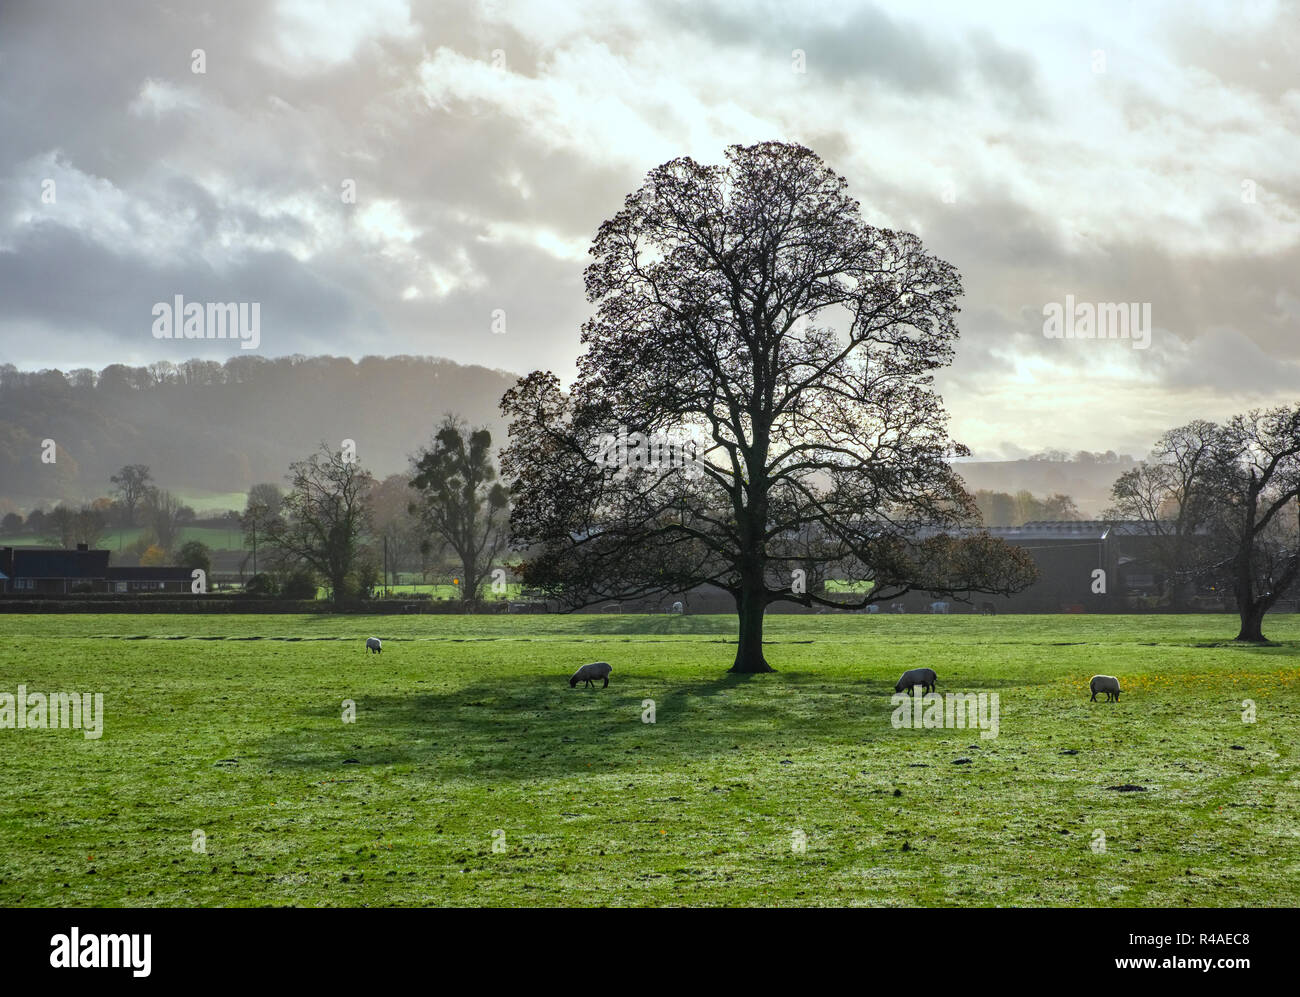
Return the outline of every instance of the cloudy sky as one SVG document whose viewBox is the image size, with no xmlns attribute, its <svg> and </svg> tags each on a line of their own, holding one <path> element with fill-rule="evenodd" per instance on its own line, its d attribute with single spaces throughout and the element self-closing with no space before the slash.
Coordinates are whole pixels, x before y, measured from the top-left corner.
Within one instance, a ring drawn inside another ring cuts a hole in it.
<svg viewBox="0 0 1300 997">
<path fill-rule="evenodd" d="M 262 354 L 428 354 L 520 372 L 539 367 L 572 373 L 586 304 L 580 278 L 591 236 L 653 165 L 683 153 L 715 163 L 727 144 L 778 138 L 806 143 L 848 179 L 869 223 L 912 230 L 963 273 L 966 289 L 957 362 L 939 379 L 957 437 L 985 458 L 1013 457 L 1049 447 L 1142 453 L 1171 424 L 1300 397 L 1300 6 L 1294 3 L 953 3 L 431 2 L 417 0 L 117 3 L 0 2 L 0 363 L 65 368 L 238 353 L 237 344 L 156 341 L 150 332 L 155 301 L 260 301 Z M 1075 300 L 1151 303 L 1152 343 L 1045 339 L 1044 304 Z"/>
</svg>

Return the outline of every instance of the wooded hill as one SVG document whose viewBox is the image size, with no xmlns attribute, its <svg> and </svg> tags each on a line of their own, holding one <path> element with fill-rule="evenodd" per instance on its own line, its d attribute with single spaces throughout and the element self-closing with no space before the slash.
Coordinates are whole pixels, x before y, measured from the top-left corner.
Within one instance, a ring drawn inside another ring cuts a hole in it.
<svg viewBox="0 0 1300 997">
<path fill-rule="evenodd" d="M 242 493 L 259 481 L 282 483 L 290 462 L 304 457 L 325 440 L 337 447 L 343 439 L 355 439 L 360 461 L 378 477 L 408 469 L 408 455 L 427 440 L 444 413 L 455 412 L 474 425 L 487 425 L 499 446 L 506 440 L 498 403 L 517 375 L 439 358 L 406 356 L 351 358 L 294 356 L 271 359 L 241 355 L 225 361 L 158 362 L 143 368 L 116 364 L 102 369 L 22 371 L 0 364 L 0 512 L 88 500 L 110 493 L 109 477 L 126 464 L 148 464 L 157 483 L 183 495 Z M 1083 516 L 1097 516 L 1109 502 L 1110 485 L 1134 461 L 1129 456 L 1095 455 L 1090 459 L 1053 454 L 1047 459 L 960 462 L 956 467 L 971 490 L 1071 495 Z M 42 463 L 42 441 L 56 441 L 57 462 Z"/>
<path fill-rule="evenodd" d="M 222 363 L 200 360 L 135 367 L 114 364 L 100 371 L 22 371 L 0 364 L 0 502 L 19 507 L 85 500 L 110 492 L 109 476 L 128 463 L 148 464 L 157 483 L 183 494 L 243 492 L 259 481 L 282 483 L 290 462 L 304 457 L 325 441 L 337 448 L 343 439 L 355 440 L 359 461 L 379 477 L 408 468 L 408 455 L 427 440 L 445 412 L 456 412 L 475 425 L 486 425 L 501 444 L 506 430 L 498 411 L 499 399 L 517 378 L 511 373 L 429 357 L 298 357 L 269 358 L 239 356 Z M 56 441 L 57 462 L 42 463 L 43 440 Z"/>
</svg>

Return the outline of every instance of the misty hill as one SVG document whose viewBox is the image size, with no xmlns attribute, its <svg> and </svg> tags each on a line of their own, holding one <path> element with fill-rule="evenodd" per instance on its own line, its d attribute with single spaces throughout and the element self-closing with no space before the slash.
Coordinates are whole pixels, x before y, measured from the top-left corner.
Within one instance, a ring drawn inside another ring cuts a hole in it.
<svg viewBox="0 0 1300 997">
<path fill-rule="evenodd" d="M 1111 504 L 1110 490 L 1118 476 L 1138 463 L 1129 455 L 1109 455 L 1114 459 L 1065 459 L 1032 459 L 1012 461 L 966 461 L 954 466 L 971 491 L 983 489 L 1014 494 L 1024 489 L 1039 497 L 1060 493 L 1072 497 L 1080 513 L 1089 518 L 1096 518 Z"/>
<path fill-rule="evenodd" d="M 505 443 L 505 427 L 496 405 L 516 375 L 436 358 L 407 356 L 351 358 L 293 356 L 274 359 L 239 355 L 222 364 L 214 361 L 162 362 L 143 367 L 112 365 L 101 371 L 22 371 L 0 364 L 0 511 L 87 500 L 110 492 L 109 476 L 126 464 L 148 463 L 157 485 L 188 497 L 205 493 L 227 497 L 226 505 L 238 504 L 235 496 L 261 480 L 282 483 L 290 461 L 305 457 L 324 440 L 337 448 L 343 439 L 355 439 L 360 462 L 378 476 L 408 469 L 407 456 L 426 441 L 443 413 L 455 412 L 475 425 L 488 425 L 499 445 Z M 964 461 L 956 467 L 971 490 L 1070 495 L 1083 515 L 1097 516 L 1108 503 L 1113 480 L 1135 462 L 1128 455 L 1048 453 L 1024 461 Z M 57 442 L 57 463 L 41 463 L 42 440 Z"/>
<path fill-rule="evenodd" d="M 359 461 L 379 477 L 408 468 L 408 455 L 428 441 L 437 420 L 453 411 L 474 425 L 486 425 L 503 445 L 506 430 L 497 408 L 501 396 L 514 382 L 517 375 L 430 357 L 367 357 L 356 363 L 349 358 L 295 356 L 272 359 L 239 355 L 223 364 L 200 360 L 135 367 L 114 364 L 97 373 L 91 370 L 26 372 L 0 364 L 0 503 L 21 506 L 90 499 L 110 492 L 109 476 L 128 463 L 148 464 L 158 485 L 181 494 L 244 492 L 259 480 L 282 483 L 290 462 L 308 456 L 324 439 L 337 449 L 344 438 L 355 440 Z M 57 463 L 41 462 L 43 439 L 57 443 Z"/>
</svg>

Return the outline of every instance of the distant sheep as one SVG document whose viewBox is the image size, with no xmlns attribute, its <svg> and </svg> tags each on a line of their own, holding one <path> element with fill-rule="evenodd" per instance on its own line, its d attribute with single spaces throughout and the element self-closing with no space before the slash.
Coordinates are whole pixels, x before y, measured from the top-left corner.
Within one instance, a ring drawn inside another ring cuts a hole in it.
<svg viewBox="0 0 1300 997">
<path fill-rule="evenodd" d="M 611 666 L 605 662 L 595 662 L 584 665 L 577 670 L 570 679 L 571 688 L 577 687 L 578 682 L 583 681 L 589 687 L 593 687 L 593 680 L 604 678 L 604 687 L 608 687 L 610 674 L 612 670 Z"/>
<path fill-rule="evenodd" d="M 1089 686 L 1091 692 L 1090 701 L 1095 701 L 1098 693 L 1106 693 L 1106 701 L 1119 701 L 1120 687 L 1117 677 L 1102 675 L 1096 675 L 1091 678 Z"/>
<path fill-rule="evenodd" d="M 949 610 L 949 603 L 944 601 L 937 601 L 930 604 L 930 610 L 932 614 L 947 614 Z"/>
<path fill-rule="evenodd" d="M 996 615 L 996 607 L 994 603 L 989 601 L 985 601 L 981 603 L 980 610 L 981 615 Z"/>
<path fill-rule="evenodd" d="M 681 615 L 684 611 L 683 603 L 679 601 L 675 601 L 672 605 L 671 613 Z"/>
<path fill-rule="evenodd" d="M 382 643 L 380 639 L 376 637 L 371 637 L 366 640 L 366 649 L 372 653 L 382 653 Z"/>
<path fill-rule="evenodd" d="M 933 692 L 937 681 L 937 675 L 932 669 L 926 668 L 907 670 L 897 682 L 895 688 L 895 693 L 901 693 L 918 685 L 922 686 L 926 691 Z"/>
</svg>

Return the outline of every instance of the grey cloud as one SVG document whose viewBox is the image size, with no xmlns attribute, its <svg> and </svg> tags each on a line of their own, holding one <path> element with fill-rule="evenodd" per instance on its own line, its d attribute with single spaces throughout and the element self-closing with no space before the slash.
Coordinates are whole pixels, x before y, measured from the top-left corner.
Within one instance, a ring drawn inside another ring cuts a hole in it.
<svg viewBox="0 0 1300 997">
<path fill-rule="evenodd" d="M 65 228 L 44 225 L 32 230 L 13 252 L 0 253 L 0 298 L 6 302 L 6 319 L 43 327 L 57 336 L 67 331 L 108 340 L 125 349 L 169 353 L 189 350 L 197 342 L 171 343 L 153 340 L 151 310 L 155 302 L 170 302 L 177 293 L 193 302 L 257 301 L 261 303 L 263 352 L 319 352 L 329 341 L 345 334 L 355 323 L 355 309 L 345 293 L 325 283 L 284 253 L 249 253 L 244 261 L 224 272 L 193 261 L 155 261 L 113 252 Z M 208 352 L 229 351 L 229 343 L 203 344 Z"/>
<path fill-rule="evenodd" d="M 565 41 L 544 43 L 506 22 L 488 5 L 416 0 L 410 14 L 419 36 L 366 41 L 345 62 L 305 70 L 275 61 L 271 8 L 253 0 L 232 0 L 216 8 L 148 3 L 61 5 L 9 0 L 0 9 L 0 240 L 14 251 L 0 254 L 0 353 L 37 365 L 175 358 L 147 335 L 150 304 L 178 292 L 198 300 L 262 300 L 265 353 L 428 353 L 520 371 L 544 366 L 565 373 L 578 353 L 578 327 L 587 314 L 579 260 L 557 258 L 529 243 L 483 241 L 492 226 L 535 227 L 584 244 L 655 162 L 613 167 L 601 153 L 550 141 L 492 102 L 430 107 L 420 95 L 419 64 L 441 46 L 476 60 L 503 48 L 511 71 L 541 81 L 563 60 Z M 948 119 L 974 102 L 969 144 L 950 165 L 958 200 L 950 205 L 906 175 L 849 175 L 869 221 L 916 228 L 930 250 L 959 266 L 966 286 L 958 365 L 942 376 L 969 403 L 1005 375 L 1008 352 L 1042 353 L 1041 306 L 1070 292 L 1081 299 L 1149 301 L 1167 342 L 1141 360 L 1171 394 L 1205 392 L 1208 405 L 1250 390 L 1285 390 L 1300 359 L 1296 282 L 1300 250 L 1234 249 L 1259 246 L 1300 213 L 1300 182 L 1282 166 L 1241 165 L 1260 185 L 1260 205 L 1243 211 L 1228 175 L 1221 207 L 1200 221 L 1221 239 L 1219 252 L 1188 250 L 1204 233 L 1149 206 L 1153 239 L 1128 241 L 1101 231 L 1086 252 L 1065 243 L 1067 225 L 1051 207 L 1034 206 L 1040 181 L 1058 174 L 1061 158 L 1097 155 L 1086 136 L 1063 129 L 1045 136 L 1040 64 L 1018 36 L 957 29 L 864 4 L 808 12 L 771 3 L 742 16 L 737 7 L 659 2 L 650 8 L 656 41 L 701 37 L 717 47 L 719 76 L 733 56 L 755 54 L 786 62 L 795 47 L 809 53 L 808 99 L 857 97 L 855 113 L 797 135 L 838 169 L 868 159 L 877 113 Z M 1295 118 L 1283 95 L 1294 82 L 1296 29 L 1283 9 L 1274 25 L 1221 39 L 1192 16 L 1171 24 L 1170 59 L 1204 67 L 1230 89 L 1263 95 L 1283 124 Z M 21 163 L 57 152 L 67 165 L 120 191 L 130 236 L 107 245 L 65 226 L 14 224 L 33 191 L 13 187 Z M 1151 93 L 1118 74 L 1086 99 L 1112 101 L 1135 134 L 1169 121 L 1192 134 L 1214 130 L 1176 88 Z M 419 234 L 410 247 L 416 261 L 384 255 L 361 234 L 357 216 L 377 199 L 392 199 Z M 193 92 L 201 109 L 142 116 L 128 110 L 148 78 Z M 642 39 L 612 13 L 573 30 L 619 54 L 632 54 Z M 438 298 L 420 267 L 469 270 L 475 280 Z M 1163 166 L 1172 185 L 1198 172 L 1172 155 Z M 1051 354 L 1086 383 L 1088 356 Z M 312 244 L 307 260 L 250 246 Z M 338 186 L 344 177 L 358 181 L 358 204 L 342 205 Z M 507 313 L 508 335 L 493 338 L 487 323 L 497 307 Z M 208 74 L 189 73 L 190 51 L 208 52 Z M 173 229 L 187 240 L 179 250 L 145 251 L 147 242 L 174 246 Z M 680 109 L 665 103 L 663 129 L 678 128 Z M 766 109 L 741 104 L 736 117 L 762 119 Z M 900 98 L 901 110 L 872 100 L 882 90 Z M 313 245 L 320 232 L 339 230 L 341 242 Z M 531 192 L 526 200 L 509 181 L 516 173 Z M 424 295 L 401 299 L 411 283 Z M 1021 443 L 1035 450 L 1031 426 Z"/>
<path fill-rule="evenodd" d="M 1235 329 L 1215 329 L 1204 333 L 1186 343 L 1154 344 L 1162 347 L 1153 356 L 1161 368 L 1161 384 L 1170 391 L 1211 389 L 1221 398 L 1237 401 L 1244 407 L 1260 404 L 1262 400 L 1271 397 L 1284 397 L 1290 402 L 1300 401 L 1300 362 L 1282 359 L 1268 352 L 1244 333 Z"/>
<path fill-rule="evenodd" d="M 781 4 L 757 5 L 745 13 L 715 4 L 661 3 L 664 20 L 702 34 L 722 45 L 736 46 L 765 45 L 777 57 L 788 59 L 793 48 L 803 49 L 807 54 L 808 70 L 835 82 L 871 79 L 905 93 L 956 96 L 963 93 L 963 84 L 969 76 L 1004 94 L 1011 94 L 1027 110 L 1038 110 L 1037 101 L 1025 91 L 1036 81 L 1032 58 L 999 45 L 988 33 L 976 32 L 963 45 L 940 39 L 909 21 L 893 17 L 871 4 L 851 4 L 846 15 L 832 22 L 807 17 L 799 8 Z"/>
<path fill-rule="evenodd" d="M 1252 22 L 1249 11 L 1242 10 L 1236 20 L 1235 30 L 1225 29 L 1221 23 L 1212 25 L 1196 10 L 1180 6 L 1165 24 L 1172 57 L 1181 64 L 1195 66 L 1211 74 L 1226 86 L 1250 90 L 1272 101 L 1281 102 L 1300 85 L 1300 2 L 1284 0 L 1274 7 L 1274 17 L 1259 23 Z"/>
</svg>

